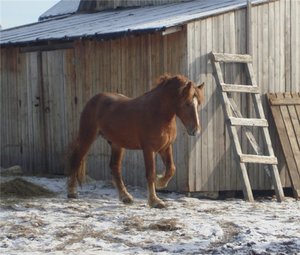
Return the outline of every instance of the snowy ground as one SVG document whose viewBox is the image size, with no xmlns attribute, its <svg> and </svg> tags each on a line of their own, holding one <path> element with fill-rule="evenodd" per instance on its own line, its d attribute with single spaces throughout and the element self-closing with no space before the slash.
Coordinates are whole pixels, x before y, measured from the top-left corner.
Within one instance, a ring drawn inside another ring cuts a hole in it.
<svg viewBox="0 0 300 255">
<path fill-rule="evenodd" d="M 300 254 L 300 203 L 289 197 L 285 203 L 278 203 L 267 199 L 254 203 L 248 203 L 241 200 L 220 201 L 200 200 L 173 193 L 158 194 L 167 204 L 167 209 L 150 209 L 146 203 L 146 190 L 139 188 L 129 188 L 130 193 L 135 197 L 134 205 L 125 205 L 118 201 L 117 195 L 112 185 L 99 181 L 84 185 L 80 192 L 80 198 L 76 200 L 67 200 L 65 192 L 65 179 L 52 179 L 32 177 L 26 177 L 26 180 L 36 183 L 56 192 L 57 196 L 53 198 L 19 199 L 1 199 L 0 244 L 0 254 L 156 254 Z"/>
</svg>

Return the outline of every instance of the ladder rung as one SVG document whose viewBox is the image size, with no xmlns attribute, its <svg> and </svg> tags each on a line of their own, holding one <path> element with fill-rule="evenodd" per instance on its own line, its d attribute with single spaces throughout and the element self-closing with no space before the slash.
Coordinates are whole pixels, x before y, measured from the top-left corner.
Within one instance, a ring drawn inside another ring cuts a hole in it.
<svg viewBox="0 0 300 255">
<path fill-rule="evenodd" d="M 242 163 L 255 163 L 266 164 L 270 164 L 274 165 L 278 164 L 277 158 L 274 156 L 268 156 L 256 155 L 246 154 L 242 154 L 240 155 L 239 155 L 241 164 Z"/>
<path fill-rule="evenodd" d="M 241 85 L 231 84 L 221 83 L 222 91 L 225 92 L 235 92 L 250 93 L 254 93 L 259 94 L 259 88 L 257 86 L 249 85 Z"/>
<path fill-rule="evenodd" d="M 264 127 L 268 127 L 268 123 L 266 119 L 248 118 L 243 118 L 229 117 L 230 124 L 233 126 L 251 126 Z"/>
<path fill-rule="evenodd" d="M 247 63 L 252 62 L 252 58 L 251 55 L 243 54 L 235 54 L 217 53 L 212 53 L 214 58 L 215 62 L 222 62 L 229 63 L 227 62 L 238 63 Z"/>
</svg>

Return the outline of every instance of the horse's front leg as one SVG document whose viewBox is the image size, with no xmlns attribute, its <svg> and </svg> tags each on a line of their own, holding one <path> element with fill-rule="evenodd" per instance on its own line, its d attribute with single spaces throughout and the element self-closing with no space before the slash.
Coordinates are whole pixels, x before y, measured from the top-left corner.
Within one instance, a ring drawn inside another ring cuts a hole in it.
<svg viewBox="0 0 300 255">
<path fill-rule="evenodd" d="M 119 194 L 119 199 L 124 203 L 131 203 L 133 202 L 133 198 L 128 192 L 125 186 L 122 178 L 121 169 L 122 168 L 121 163 L 123 158 L 124 152 L 124 148 L 121 148 L 113 144 L 111 144 L 111 156 L 110 165 L 112 176 L 112 181 L 114 185 L 117 189 Z"/>
<path fill-rule="evenodd" d="M 163 208 L 165 207 L 165 203 L 157 197 L 155 187 L 156 170 L 155 169 L 155 152 L 150 149 L 144 149 L 143 152 L 146 170 L 146 175 L 148 186 L 148 203 L 150 207 L 159 208 Z"/>
<path fill-rule="evenodd" d="M 166 188 L 170 180 L 173 176 L 175 172 L 175 165 L 173 159 L 172 145 L 170 145 L 167 149 L 159 152 L 163 162 L 166 168 L 166 170 L 163 175 L 157 175 L 155 183 L 156 189 L 161 189 Z"/>
</svg>

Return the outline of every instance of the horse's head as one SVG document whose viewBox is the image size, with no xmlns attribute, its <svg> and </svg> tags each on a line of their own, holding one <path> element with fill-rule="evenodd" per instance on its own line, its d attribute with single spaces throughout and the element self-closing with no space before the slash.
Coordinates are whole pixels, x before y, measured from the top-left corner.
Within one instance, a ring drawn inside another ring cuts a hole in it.
<svg viewBox="0 0 300 255">
<path fill-rule="evenodd" d="M 188 81 L 181 91 L 180 95 L 179 102 L 176 114 L 180 119 L 186 128 L 189 135 L 194 136 L 199 133 L 201 129 L 199 119 L 199 109 L 200 105 L 204 102 L 204 83 L 198 86 L 195 85 L 192 81 Z"/>
</svg>

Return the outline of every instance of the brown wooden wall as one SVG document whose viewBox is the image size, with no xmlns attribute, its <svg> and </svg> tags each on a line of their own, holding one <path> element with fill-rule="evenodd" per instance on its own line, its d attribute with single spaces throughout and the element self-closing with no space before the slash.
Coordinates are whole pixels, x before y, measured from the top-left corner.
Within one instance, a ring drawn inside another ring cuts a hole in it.
<svg viewBox="0 0 300 255">
<path fill-rule="evenodd" d="M 210 51 L 242 54 L 247 53 L 247 11 L 243 9 L 189 23 L 187 29 L 189 76 L 196 81 L 204 81 L 206 85 L 206 101 L 201 112 L 201 121 L 203 125 L 203 131 L 201 137 L 196 138 L 189 138 L 189 147 L 191 154 L 189 168 L 189 180 L 190 190 L 200 191 L 231 190 L 240 189 L 239 172 L 239 167 L 234 157 L 231 147 L 231 143 L 225 126 L 220 96 L 216 90 L 216 86 L 209 55 Z M 274 130 L 269 108 L 266 104 L 266 92 L 300 91 L 300 1 L 284 0 L 274 1 L 253 7 L 252 12 L 253 48 L 253 62 L 258 84 L 260 88 L 266 116 L 270 120 L 272 139 L 275 149 L 275 153 L 279 158 L 279 166 L 282 181 L 284 186 L 290 186 L 284 160 L 277 137 Z M 262 167 L 251 164 L 249 168 L 250 181 L 254 189 L 270 189 L 269 179 Z M 227 65 L 223 69 L 227 83 L 246 84 L 246 79 L 243 68 L 239 65 Z M 247 98 L 234 96 L 245 117 L 249 111 L 251 117 L 253 113 L 253 107 L 248 107 Z M 240 133 L 243 150 L 247 151 L 250 147 Z M 262 146 L 262 139 L 258 131 L 254 132 Z"/>
<path fill-rule="evenodd" d="M 85 103 L 94 95 L 100 92 L 109 91 L 121 93 L 133 97 L 138 96 L 151 89 L 157 78 L 165 72 L 174 73 L 186 73 L 186 30 L 180 32 L 164 36 L 159 33 L 135 37 L 130 37 L 103 42 L 95 41 L 76 41 L 71 49 L 37 52 L 21 53 L 19 48 L 7 48 L 1 50 L 1 157 L 0 165 L 4 167 L 17 164 L 35 173 L 47 173 L 62 174 L 65 149 L 77 132 L 80 113 Z M 110 172 L 108 166 L 110 155 L 110 148 L 104 139 L 98 139 L 93 145 L 88 156 L 88 169 L 91 176 L 103 179 L 110 179 Z M 123 162 L 125 180 L 132 185 L 142 185 L 145 181 L 144 167 L 142 153 L 128 151 Z M 183 170 L 178 172 L 178 178 L 173 179 L 173 188 L 187 189 L 186 168 L 187 170 L 187 158 L 182 148 L 185 138 L 181 136 L 177 141 L 174 151 L 176 156 L 177 166 Z M 161 164 L 158 159 L 158 164 L 163 171 Z"/>
</svg>

